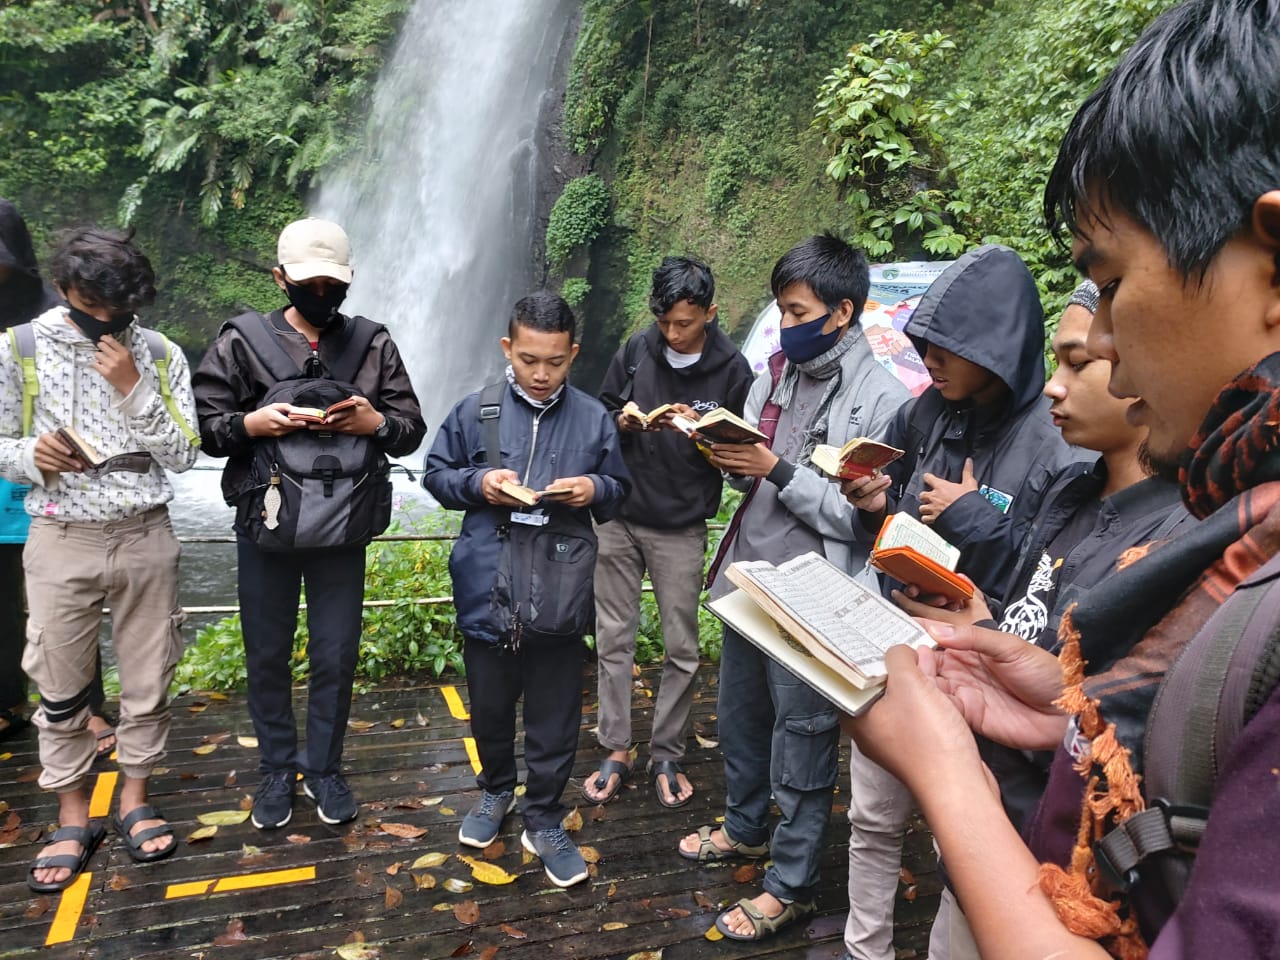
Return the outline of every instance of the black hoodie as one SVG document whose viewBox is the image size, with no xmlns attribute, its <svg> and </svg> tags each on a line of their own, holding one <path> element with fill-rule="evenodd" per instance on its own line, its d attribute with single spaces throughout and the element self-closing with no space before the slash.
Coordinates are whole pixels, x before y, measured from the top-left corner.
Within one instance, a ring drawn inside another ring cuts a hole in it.
<svg viewBox="0 0 1280 960">
<path fill-rule="evenodd" d="M 888 511 L 905 511 L 918 519 L 925 472 L 959 483 L 965 459 L 972 456 L 980 491 L 960 497 L 938 516 L 933 529 L 961 550 L 960 567 L 987 592 L 999 591 L 1005 577 L 985 578 L 984 569 L 1008 571 L 1008 562 L 999 562 L 1009 550 L 1015 554 L 1052 478 L 1075 457 L 1050 419 L 1045 396 L 1044 319 L 1035 282 L 1022 260 L 1010 248 L 988 244 L 966 253 L 932 283 L 904 327 L 923 357 L 925 344 L 935 344 L 996 374 L 1010 390 L 1001 400 L 983 407 L 945 401 L 933 386 L 899 411 L 884 442 L 906 448 L 913 410 L 931 411 L 909 477 L 902 475 L 910 456 L 885 470 L 892 478 Z"/>
<path fill-rule="evenodd" d="M 9 277 L 0 285 L 0 329 L 4 329 L 30 320 L 58 302 L 52 292 L 45 287 L 41 281 L 31 238 L 22 216 L 10 201 L 0 198 L 0 266 L 10 269 Z"/>
<path fill-rule="evenodd" d="M 715 516 L 721 499 L 722 475 L 703 458 L 694 443 L 674 430 L 642 432 L 621 431 L 621 452 L 635 484 L 620 511 L 621 516 L 640 525 L 664 529 L 679 529 Z M 747 360 L 714 322 L 709 327 L 701 356 L 693 365 L 675 369 L 665 360 L 665 342 L 655 324 L 633 335 L 629 341 L 640 345 L 631 398 L 645 412 L 665 403 L 679 402 L 689 405 L 701 414 L 722 405 L 740 416 L 754 376 Z M 601 388 L 600 399 L 615 416 L 625 402 L 620 395 L 626 383 L 626 343 L 612 358 Z"/>
</svg>

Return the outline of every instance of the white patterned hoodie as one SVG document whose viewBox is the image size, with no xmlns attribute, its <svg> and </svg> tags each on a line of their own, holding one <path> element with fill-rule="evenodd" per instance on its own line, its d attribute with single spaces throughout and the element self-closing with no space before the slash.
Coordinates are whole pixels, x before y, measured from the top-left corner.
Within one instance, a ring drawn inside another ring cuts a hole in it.
<svg viewBox="0 0 1280 960">
<path fill-rule="evenodd" d="M 33 320 L 38 389 L 30 436 L 22 436 L 22 371 L 7 333 L 0 333 L 0 475 L 13 482 L 34 484 L 24 500 L 27 514 L 71 522 L 105 522 L 126 519 L 170 502 L 174 494 L 164 471 L 184 472 L 195 462 L 199 439 L 190 439 L 167 408 L 159 388 L 158 372 L 136 320 L 115 337 L 131 351 L 141 379 L 124 398 L 93 367 L 95 346 L 68 318 L 67 308 L 58 305 Z M 43 476 L 34 463 L 36 437 L 69 425 L 103 455 L 139 450 L 151 453 L 155 462 L 147 474 L 117 471 L 95 480 L 75 472 Z M 178 346 L 171 344 L 168 367 L 170 392 L 185 422 L 194 427 L 196 420 L 188 363 Z"/>
</svg>

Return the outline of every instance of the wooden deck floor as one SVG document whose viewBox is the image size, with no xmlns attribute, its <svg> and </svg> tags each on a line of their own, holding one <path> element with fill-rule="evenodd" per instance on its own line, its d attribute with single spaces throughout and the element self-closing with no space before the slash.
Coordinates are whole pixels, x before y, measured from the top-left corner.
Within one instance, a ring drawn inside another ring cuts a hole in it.
<svg viewBox="0 0 1280 960">
<path fill-rule="evenodd" d="M 39 769 L 33 730 L 0 746 L 0 837 L 0 957 L 124 958 L 327 958 L 363 940 L 366 959 L 470 957 L 481 959 L 624 958 L 649 950 L 645 960 L 738 957 L 786 957 L 833 960 L 842 953 L 848 827 L 841 788 L 824 839 L 824 870 L 817 917 L 758 945 L 705 939 L 719 909 L 759 889 L 752 867 L 696 865 L 674 854 L 678 837 L 721 814 L 723 775 L 718 750 L 691 741 L 685 766 L 699 793 L 687 807 L 661 809 L 643 781 L 606 807 L 579 806 L 583 822 L 574 839 L 600 853 L 591 880 L 566 892 L 552 887 L 537 862 L 526 862 L 519 845 L 518 817 L 509 818 L 499 844 L 484 854 L 518 879 L 501 887 L 474 881 L 456 840 L 459 822 L 477 794 L 467 742 L 466 685 L 427 684 L 375 690 L 357 697 L 342 766 L 361 805 L 356 823 L 327 827 L 301 795 L 291 824 L 281 831 L 259 832 L 249 822 L 220 826 L 210 839 L 190 841 L 202 812 L 246 810 L 257 781 L 255 750 L 236 741 L 253 733 L 243 699 L 188 695 L 176 700 L 168 759 L 152 781 L 153 800 L 175 825 L 181 847 L 172 859 L 145 866 L 134 865 L 112 833 L 94 855 L 85 882 L 62 895 L 33 896 L 25 885 L 25 872 L 56 815 L 56 803 L 34 784 Z M 923 956 L 938 887 L 924 826 L 916 821 L 907 842 L 906 865 L 916 884 L 900 885 L 895 940 L 899 957 Z M 599 754 L 592 732 L 594 680 L 584 676 L 586 709 L 575 772 L 565 798 L 572 807 Z M 715 669 L 703 666 L 694 708 L 695 725 L 707 741 L 715 741 Z M 98 773 L 93 813 L 103 815 L 119 790 L 113 763 Z M 636 731 L 647 730 L 649 699 L 641 688 L 636 695 Z M 434 851 L 449 857 L 438 866 L 411 869 L 415 860 Z M 383 827 L 406 823 L 426 833 L 404 840 Z M 447 888 L 459 882 L 474 884 L 458 893 Z"/>
</svg>

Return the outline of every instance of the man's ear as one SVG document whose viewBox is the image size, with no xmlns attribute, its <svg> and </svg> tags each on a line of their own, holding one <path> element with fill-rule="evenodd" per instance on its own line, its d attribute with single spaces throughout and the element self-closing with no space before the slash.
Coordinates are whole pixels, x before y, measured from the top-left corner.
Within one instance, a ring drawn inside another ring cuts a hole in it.
<svg viewBox="0 0 1280 960">
<path fill-rule="evenodd" d="M 840 301 L 836 309 L 832 311 L 832 317 L 836 322 L 837 328 L 848 326 L 852 321 L 854 314 L 854 306 L 851 300 L 845 299 Z"/>
<path fill-rule="evenodd" d="M 286 276 L 283 270 L 279 265 L 272 268 L 272 276 L 278 287 L 282 290 L 286 290 Z"/>
<path fill-rule="evenodd" d="M 570 365 L 578 355 L 580 350 L 580 344 L 575 342 L 571 346 L 569 358 Z"/>
<path fill-rule="evenodd" d="M 1273 266 L 1270 284 L 1271 290 L 1270 306 L 1268 310 L 1267 323 L 1271 329 L 1280 328 L 1280 190 L 1273 190 L 1260 196 L 1255 202 L 1252 216 L 1253 239 L 1270 252 Z"/>
<path fill-rule="evenodd" d="M 504 355 L 509 362 L 511 359 L 512 341 L 509 337 L 505 336 L 500 339 L 500 342 Z"/>
</svg>

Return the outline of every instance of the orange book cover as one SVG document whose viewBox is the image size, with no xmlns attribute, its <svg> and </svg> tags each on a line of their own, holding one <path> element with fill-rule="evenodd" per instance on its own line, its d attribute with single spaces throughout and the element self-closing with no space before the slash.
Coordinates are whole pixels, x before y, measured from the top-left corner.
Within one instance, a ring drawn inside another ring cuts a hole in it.
<svg viewBox="0 0 1280 960">
<path fill-rule="evenodd" d="M 970 600 L 973 595 L 973 585 L 952 570 L 911 546 L 899 545 L 881 548 L 880 543 L 885 540 L 890 527 L 901 514 L 887 516 L 870 556 L 871 564 L 903 584 L 915 584 L 923 593 L 941 595 L 953 600 Z M 912 526 L 919 525 L 917 520 Z"/>
</svg>

